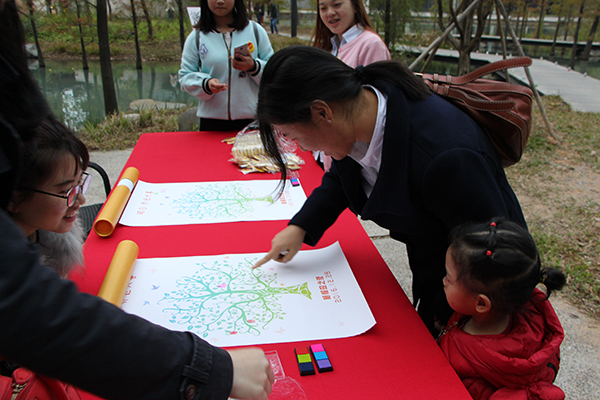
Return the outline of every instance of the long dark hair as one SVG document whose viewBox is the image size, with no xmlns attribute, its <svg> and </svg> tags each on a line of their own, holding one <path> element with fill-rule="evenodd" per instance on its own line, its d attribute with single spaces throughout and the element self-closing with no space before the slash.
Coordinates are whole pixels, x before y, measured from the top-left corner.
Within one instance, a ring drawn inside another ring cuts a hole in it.
<svg viewBox="0 0 600 400">
<path fill-rule="evenodd" d="M 316 7 L 317 16 L 315 28 L 311 40 L 313 46 L 328 51 L 332 51 L 332 46 L 331 39 L 334 35 L 324 23 L 320 16 L 319 1 L 317 0 L 317 9 Z M 361 25 L 364 29 L 376 32 L 369 19 L 362 0 L 350 0 L 355 11 L 355 22 Z"/>
<path fill-rule="evenodd" d="M 200 0 L 201 13 L 200 18 L 193 28 L 198 29 L 205 34 L 216 30 L 216 25 L 214 17 L 208 6 L 208 0 Z M 244 0 L 235 0 L 233 11 L 234 21 L 230 26 L 239 31 L 244 29 L 249 24 L 249 20 L 247 11 Z"/>
<path fill-rule="evenodd" d="M 311 119 L 310 107 L 315 100 L 322 100 L 329 104 L 336 102 L 341 105 L 346 112 L 350 114 L 361 92 L 362 86 L 366 84 L 373 84 L 377 81 L 385 81 L 395 86 L 403 92 L 409 100 L 423 100 L 430 94 L 429 88 L 403 63 L 396 61 L 382 61 L 373 63 L 361 68 L 352 68 L 326 51 L 310 46 L 292 46 L 280 50 L 273 55 L 266 66 L 261 79 L 257 108 L 257 114 L 262 142 L 268 154 L 282 173 L 282 183 L 286 178 L 286 171 L 272 124 L 306 123 Z"/>
<path fill-rule="evenodd" d="M 512 313 L 518 310 L 529 301 L 536 286 L 541 282 L 546 288 L 548 297 L 553 291 L 562 289 L 566 281 L 563 273 L 559 270 L 547 267 L 542 268 L 540 256 L 533 238 L 525 228 L 518 224 L 502 218 L 494 218 L 482 223 L 467 223 L 454 228 L 449 235 L 450 254 L 457 267 L 457 280 L 472 292 L 485 294 L 489 297 L 495 310 L 505 313 Z"/>
</svg>

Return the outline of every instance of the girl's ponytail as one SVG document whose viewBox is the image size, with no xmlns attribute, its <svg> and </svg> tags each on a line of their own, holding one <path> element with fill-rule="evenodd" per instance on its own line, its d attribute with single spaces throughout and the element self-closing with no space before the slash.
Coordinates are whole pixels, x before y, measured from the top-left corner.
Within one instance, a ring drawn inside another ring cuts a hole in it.
<svg viewBox="0 0 600 400">
<path fill-rule="evenodd" d="M 549 297 L 553 291 L 559 291 L 563 288 L 566 283 L 566 278 L 562 271 L 554 268 L 548 267 L 543 267 L 540 272 L 540 282 L 546 287 L 547 291 L 547 297 Z"/>
</svg>

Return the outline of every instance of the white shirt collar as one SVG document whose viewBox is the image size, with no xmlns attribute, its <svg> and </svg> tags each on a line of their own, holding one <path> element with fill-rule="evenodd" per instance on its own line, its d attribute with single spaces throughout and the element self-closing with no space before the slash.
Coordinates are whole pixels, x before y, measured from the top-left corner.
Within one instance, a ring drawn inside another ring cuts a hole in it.
<svg viewBox="0 0 600 400">
<path fill-rule="evenodd" d="M 363 179 L 363 187 L 367 196 L 370 196 L 378 175 L 381 166 L 382 150 L 385 129 L 387 105 L 387 98 L 384 94 L 374 87 L 370 85 L 365 85 L 362 87 L 368 87 L 375 92 L 378 102 L 376 125 L 370 143 L 356 142 L 348 155 L 362 166 L 361 172 Z"/>
<path fill-rule="evenodd" d="M 353 40 L 361 34 L 365 30 L 360 24 L 356 24 L 350 28 L 343 34 L 342 33 L 342 38 L 341 43 L 337 34 L 331 37 L 332 49 L 332 54 L 336 56 L 338 52 L 340 47 L 348 43 Z"/>
</svg>

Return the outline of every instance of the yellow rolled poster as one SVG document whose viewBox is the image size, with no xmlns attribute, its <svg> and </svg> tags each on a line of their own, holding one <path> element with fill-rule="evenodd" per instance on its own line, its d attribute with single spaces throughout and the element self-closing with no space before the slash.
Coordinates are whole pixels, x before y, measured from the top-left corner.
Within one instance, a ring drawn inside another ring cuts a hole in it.
<svg viewBox="0 0 600 400">
<path fill-rule="evenodd" d="M 138 180 L 139 176 L 139 171 L 134 167 L 129 167 L 124 171 L 118 184 L 114 189 L 94 223 L 93 228 L 97 235 L 101 237 L 108 237 L 113 233 L 125 207 Z"/>
<path fill-rule="evenodd" d="M 106 301 L 121 308 L 127 287 L 129 283 L 133 268 L 139 252 L 139 248 L 136 243 L 130 240 L 124 240 L 119 243 L 116 249 L 105 277 L 98 293 L 98 297 L 100 297 Z"/>
</svg>

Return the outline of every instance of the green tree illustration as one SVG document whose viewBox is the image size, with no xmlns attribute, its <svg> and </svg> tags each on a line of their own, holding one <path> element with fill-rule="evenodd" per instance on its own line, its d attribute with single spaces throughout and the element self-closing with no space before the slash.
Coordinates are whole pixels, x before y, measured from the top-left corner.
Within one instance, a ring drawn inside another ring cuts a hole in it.
<svg viewBox="0 0 600 400">
<path fill-rule="evenodd" d="M 166 305 L 162 312 L 170 313 L 169 321 L 174 324 L 183 325 L 186 329 L 206 338 L 211 331 L 223 330 L 229 335 L 251 334 L 257 336 L 267 329 L 269 324 L 276 319 L 283 319 L 285 314 L 279 301 L 283 295 L 298 294 L 312 300 L 307 282 L 289 287 L 277 286 L 277 274 L 268 274 L 262 269 L 251 269 L 255 260 L 246 259 L 233 266 L 226 259 L 209 264 L 197 263 L 200 268 L 191 276 L 185 276 L 177 280 L 177 289 L 167 294 L 157 303 Z"/>
<path fill-rule="evenodd" d="M 231 183 L 226 185 L 212 184 L 205 184 L 196 186 L 193 190 L 184 193 L 179 199 L 173 200 L 172 205 L 174 210 L 181 214 L 184 214 L 192 218 L 202 219 L 204 216 L 219 217 L 237 217 L 248 212 L 254 211 L 253 204 L 257 202 L 265 202 L 273 205 L 274 201 L 273 196 L 254 197 L 249 189 L 244 190 L 243 186 L 238 183 Z"/>
</svg>

